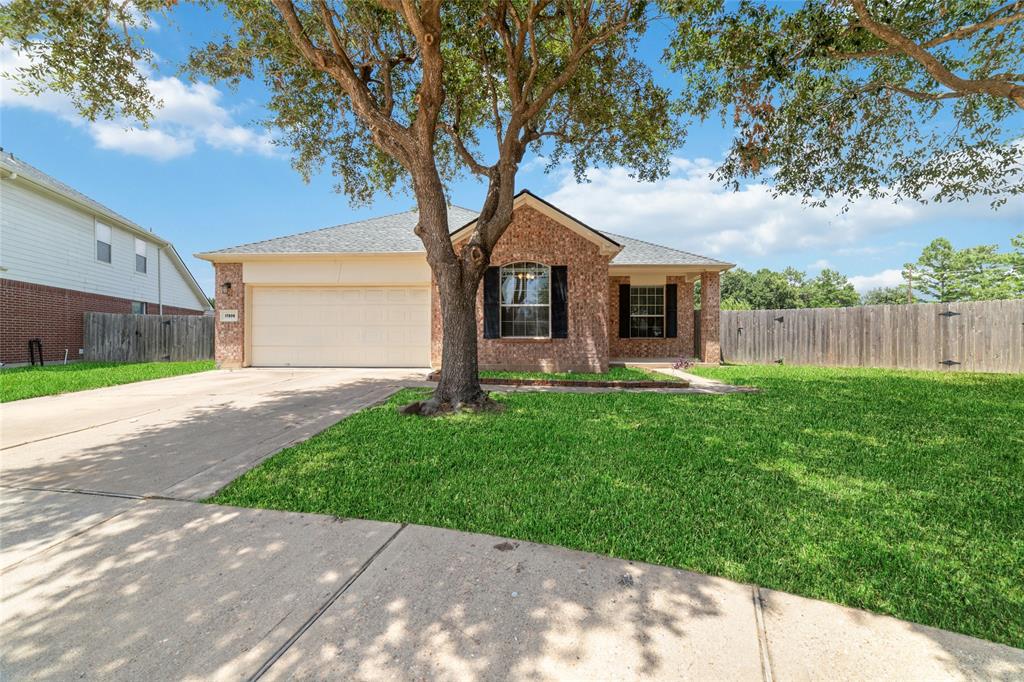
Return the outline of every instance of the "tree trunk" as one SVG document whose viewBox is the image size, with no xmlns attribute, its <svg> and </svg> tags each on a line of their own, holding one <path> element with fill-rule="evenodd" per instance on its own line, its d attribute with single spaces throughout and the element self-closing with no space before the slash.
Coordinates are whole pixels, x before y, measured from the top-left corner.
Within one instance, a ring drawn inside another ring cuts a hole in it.
<svg viewBox="0 0 1024 682">
<path fill-rule="evenodd" d="M 433 397 L 438 406 L 457 408 L 463 406 L 482 406 L 487 403 L 487 396 L 480 386 L 478 371 L 476 301 L 479 279 L 465 273 L 459 261 L 437 276 L 443 331 L 441 379 Z"/>
<path fill-rule="evenodd" d="M 427 415 L 459 410 L 464 408 L 477 409 L 492 408 L 496 405 L 481 388 L 478 373 L 476 306 L 477 291 L 487 264 L 486 256 L 476 252 L 476 259 L 455 253 L 448 230 L 447 201 L 441 184 L 435 173 L 425 172 L 430 181 L 416 185 L 416 192 L 419 217 L 417 232 L 426 247 L 428 260 L 438 289 L 443 334 L 440 382 L 432 397 L 426 401 L 408 406 L 407 412 Z"/>
</svg>

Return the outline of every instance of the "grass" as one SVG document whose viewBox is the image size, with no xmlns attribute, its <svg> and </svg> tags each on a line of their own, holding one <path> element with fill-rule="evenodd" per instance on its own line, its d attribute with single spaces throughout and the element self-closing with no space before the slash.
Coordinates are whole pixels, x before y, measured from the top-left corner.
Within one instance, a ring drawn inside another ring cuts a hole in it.
<svg viewBox="0 0 1024 682">
<path fill-rule="evenodd" d="M 0 370 L 0 403 L 30 398 L 84 390 L 199 372 L 213 369 L 214 361 L 193 361 L 189 362 L 161 362 L 132 364 L 97 362 L 80 362 L 62 365 L 27 366 Z"/>
<path fill-rule="evenodd" d="M 428 419 L 399 416 L 394 407 L 422 396 L 422 390 L 403 390 L 386 405 L 358 413 L 302 444 L 289 448 L 235 481 L 211 502 L 433 525 L 506 536 L 694 570 L 883 613 L 1024 648 L 1024 380 L 1022 376 L 775 367 L 697 368 L 701 375 L 763 388 L 759 394 L 695 395 L 632 393 L 577 394 L 544 392 L 495 394 L 507 412 Z"/>
<path fill-rule="evenodd" d="M 480 378 L 500 379 L 560 379 L 580 381 L 680 381 L 677 377 L 659 372 L 637 368 L 621 367 L 610 367 L 607 372 L 603 373 L 562 372 L 558 373 L 510 371 L 480 371 Z"/>
</svg>

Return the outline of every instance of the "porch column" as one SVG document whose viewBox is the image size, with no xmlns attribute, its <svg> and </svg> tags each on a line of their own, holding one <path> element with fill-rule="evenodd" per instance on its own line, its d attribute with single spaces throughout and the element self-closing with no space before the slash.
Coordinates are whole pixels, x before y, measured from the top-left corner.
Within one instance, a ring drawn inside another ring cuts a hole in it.
<svg viewBox="0 0 1024 682">
<path fill-rule="evenodd" d="M 700 343 L 700 361 L 708 363 L 718 363 L 721 359 L 720 334 L 720 272 L 701 272 Z"/>
</svg>

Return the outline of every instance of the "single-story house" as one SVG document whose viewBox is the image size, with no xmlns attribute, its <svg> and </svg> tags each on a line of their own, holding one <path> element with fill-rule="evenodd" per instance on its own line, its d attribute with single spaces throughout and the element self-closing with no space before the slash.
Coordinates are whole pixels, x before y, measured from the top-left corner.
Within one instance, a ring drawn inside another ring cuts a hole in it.
<svg viewBox="0 0 1024 682">
<path fill-rule="evenodd" d="M 661 359 L 696 356 L 707 362 L 719 361 L 719 279 L 730 263 L 594 229 L 525 190 L 515 198 L 512 223 L 497 244 L 477 298 L 480 368 L 602 372 L 616 360 Z M 409 212 L 198 254 L 215 265 L 216 277 L 216 357 L 221 367 L 284 366 L 440 367 L 442 326 L 438 298 L 421 241 L 413 232 L 418 212 Z M 456 248 L 471 232 L 477 213 L 450 205 L 448 222 Z M 694 349 L 694 283 L 701 281 L 700 349 Z"/>
</svg>

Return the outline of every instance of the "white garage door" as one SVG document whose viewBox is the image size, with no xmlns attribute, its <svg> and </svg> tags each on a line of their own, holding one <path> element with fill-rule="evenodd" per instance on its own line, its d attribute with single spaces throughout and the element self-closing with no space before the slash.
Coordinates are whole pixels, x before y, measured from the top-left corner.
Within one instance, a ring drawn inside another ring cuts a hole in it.
<svg viewBox="0 0 1024 682">
<path fill-rule="evenodd" d="M 430 360 L 430 296 L 428 287 L 255 287 L 252 294 L 252 365 L 260 366 L 427 367 Z"/>
</svg>

